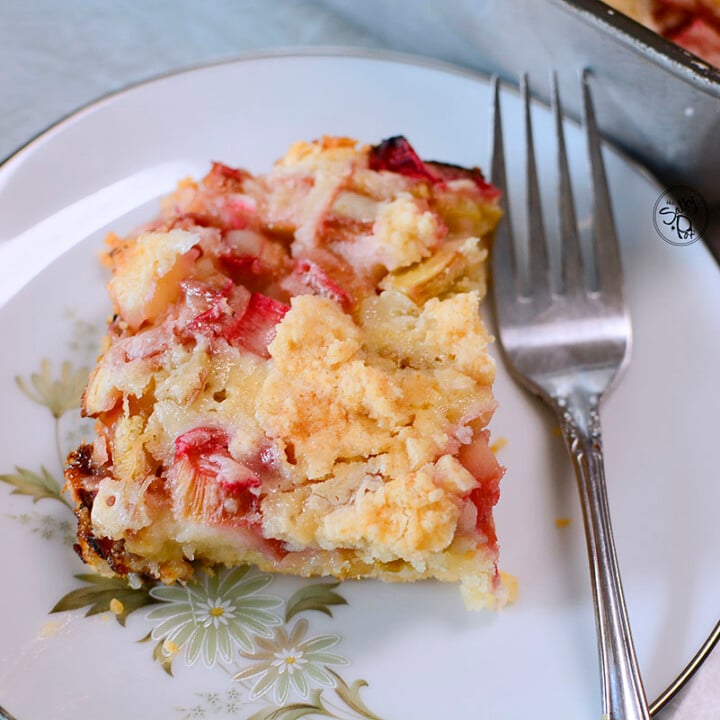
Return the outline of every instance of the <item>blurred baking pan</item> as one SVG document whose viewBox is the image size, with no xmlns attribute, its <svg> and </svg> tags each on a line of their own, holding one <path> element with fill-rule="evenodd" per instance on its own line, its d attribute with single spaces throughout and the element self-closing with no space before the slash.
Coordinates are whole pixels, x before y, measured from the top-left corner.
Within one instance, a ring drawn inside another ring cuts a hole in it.
<svg viewBox="0 0 720 720">
<path fill-rule="evenodd" d="M 516 81 L 519 74 L 527 71 L 538 95 L 546 100 L 549 95 L 549 71 L 557 69 L 567 112 L 578 115 L 577 73 L 583 66 L 591 69 L 596 78 L 594 89 L 600 124 L 605 134 L 654 173 L 665 187 L 690 186 L 708 205 L 709 224 L 703 236 L 720 261 L 720 71 L 597 0 L 455 0 L 449 3 L 438 3 L 433 0 L 363 0 L 318 0 L 391 43 L 394 48 L 438 57 Z"/>
</svg>

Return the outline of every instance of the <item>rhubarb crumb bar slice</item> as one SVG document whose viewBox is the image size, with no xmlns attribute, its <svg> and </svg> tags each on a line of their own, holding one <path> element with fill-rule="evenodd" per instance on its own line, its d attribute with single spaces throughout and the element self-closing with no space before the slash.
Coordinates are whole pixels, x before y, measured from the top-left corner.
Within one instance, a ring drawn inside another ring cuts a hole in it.
<svg viewBox="0 0 720 720">
<path fill-rule="evenodd" d="M 497 568 L 498 548 L 492 513 L 503 472 L 489 446 L 487 427 L 496 405 L 492 392 L 495 370 L 478 307 L 484 295 L 487 241 L 500 217 L 497 192 L 477 170 L 421 160 L 404 137 L 394 137 L 371 147 L 346 138 L 326 137 L 319 141 L 295 143 L 267 174 L 256 175 L 215 162 L 203 181 L 186 180 L 163 202 L 159 218 L 124 238 L 110 234 L 105 258 L 112 272 L 108 287 L 114 310 L 100 358 L 83 395 L 83 413 L 96 419 L 96 438 L 69 455 L 66 480 L 76 503 L 79 555 L 101 572 L 154 578 L 169 583 L 190 578 L 196 566 L 252 564 L 264 570 L 301 575 L 409 581 L 428 578 L 459 583 L 468 608 L 504 605 L 509 590 Z"/>
</svg>

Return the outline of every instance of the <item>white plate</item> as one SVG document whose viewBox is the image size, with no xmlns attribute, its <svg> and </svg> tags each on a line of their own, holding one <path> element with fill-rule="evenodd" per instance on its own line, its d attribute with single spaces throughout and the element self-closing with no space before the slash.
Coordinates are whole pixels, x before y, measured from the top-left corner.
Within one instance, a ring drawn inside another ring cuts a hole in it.
<svg viewBox="0 0 720 720">
<path fill-rule="evenodd" d="M 486 79 L 444 67 L 374 57 L 308 55 L 255 58 L 194 70 L 136 87 L 90 106 L 35 141 L 0 169 L 0 238 L 18 238 L 0 246 L 5 299 L 30 275 L 33 280 L 0 308 L 0 427 L 0 473 L 14 474 L 15 466 L 60 477 L 59 452 L 77 440 L 77 410 L 65 412 L 57 424 L 48 408 L 33 401 L 14 380 L 19 375 L 34 394 L 31 377 L 48 357 L 51 380 L 58 380 L 64 359 L 75 368 L 92 361 L 93 343 L 109 310 L 96 255 L 106 228 L 123 231 L 153 215 L 156 197 L 188 171 L 203 172 L 212 158 L 262 171 L 295 139 L 342 133 L 370 142 L 405 133 L 423 157 L 487 167 L 489 91 Z M 322 686 L 323 672 L 309 680 L 328 710 L 336 718 L 521 718 L 551 715 L 559 720 L 596 716 L 600 707 L 593 617 L 581 519 L 569 462 L 548 412 L 511 382 L 500 364 L 495 392 L 501 403 L 493 423 L 494 435 L 509 440 L 499 457 L 508 468 L 497 516 L 504 568 L 520 578 L 519 602 L 500 614 L 465 612 L 457 588 L 428 583 L 396 587 L 375 582 L 345 583 L 335 590 L 349 605 L 326 606 L 320 597 L 286 623 L 283 615 L 292 594 L 315 583 L 280 577 L 250 594 L 276 598 L 256 628 L 280 648 L 283 628 L 307 631 L 303 639 L 336 636 L 301 648 L 308 663 L 294 665 L 305 678 L 309 666 L 327 664 L 337 672 L 334 687 Z M 609 151 L 606 157 L 624 255 L 635 338 L 633 361 L 603 411 L 610 499 L 630 615 L 649 697 L 656 697 L 681 670 L 709 633 L 720 605 L 720 495 L 716 405 L 720 392 L 720 286 L 717 270 L 701 243 L 672 248 L 653 229 L 653 205 L 663 190 L 621 156 Z M 152 657 L 158 639 L 137 643 L 161 621 L 147 616 L 159 606 L 135 610 L 122 628 L 108 611 L 87 618 L 82 611 L 47 614 L 63 595 L 86 584 L 72 577 L 84 568 L 63 541 L 70 512 L 57 501 L 12 494 L 2 485 L 0 526 L 3 572 L 0 623 L 0 703 L 18 718 L 114 718 L 267 717 L 253 714 L 283 704 L 273 688 L 253 704 L 246 699 L 263 674 L 239 683 L 232 673 L 262 661 L 238 655 L 207 668 L 202 658 L 190 666 L 183 647 L 173 660 L 171 678 Z M 504 98 L 512 184 L 520 186 L 523 150 L 512 139 L 522 137 L 517 97 L 509 91 Z M 546 194 L 552 195 L 553 153 L 549 113 L 537 107 L 536 133 Z M 584 177 L 582 135 L 570 124 L 568 140 L 576 179 Z M 587 207 L 587 190 L 578 189 L 580 208 Z M 292 690 L 284 704 L 304 701 Z M 557 527 L 557 518 L 571 518 L 569 526 Z M 38 269 L 72 245 L 41 273 Z M 331 608 L 332 618 L 311 607 Z M 302 716 L 279 713 L 278 720 Z"/>
</svg>

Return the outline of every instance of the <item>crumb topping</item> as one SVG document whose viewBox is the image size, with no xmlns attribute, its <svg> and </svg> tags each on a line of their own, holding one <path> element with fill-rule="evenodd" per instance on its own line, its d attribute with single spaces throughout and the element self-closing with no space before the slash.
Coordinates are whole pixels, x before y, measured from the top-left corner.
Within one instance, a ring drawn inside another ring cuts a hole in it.
<svg viewBox="0 0 720 720">
<path fill-rule="evenodd" d="M 347 138 L 326 138 L 314 143 L 296 143 L 270 173 L 257 176 L 216 163 L 202 182 L 185 180 L 164 203 L 161 217 L 125 238 L 108 237 L 109 291 L 115 310 L 103 353 L 85 391 L 83 410 L 98 421 L 91 465 L 69 464 L 68 481 L 78 500 L 83 555 L 88 561 L 171 580 L 189 575 L 192 561 L 245 562 L 301 574 L 374 575 L 396 580 L 435 577 L 445 580 L 487 574 L 475 595 L 492 593 L 497 552 L 491 515 L 502 470 L 487 447 L 486 427 L 496 406 L 491 392 L 495 371 L 479 309 L 485 290 L 486 237 L 499 217 L 497 194 L 477 171 L 421 161 L 402 137 L 372 149 Z M 117 544 L 105 555 L 87 537 L 105 538 Z"/>
</svg>

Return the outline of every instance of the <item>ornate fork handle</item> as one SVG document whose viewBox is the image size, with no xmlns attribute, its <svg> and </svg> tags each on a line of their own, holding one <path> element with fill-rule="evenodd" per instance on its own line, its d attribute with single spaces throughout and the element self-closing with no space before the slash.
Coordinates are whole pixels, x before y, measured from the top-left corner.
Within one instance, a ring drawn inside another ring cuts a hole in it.
<svg viewBox="0 0 720 720">
<path fill-rule="evenodd" d="M 561 429 L 572 458 L 577 478 L 586 534 L 597 631 L 603 699 L 603 720 L 649 720 L 650 717 L 633 644 L 616 556 L 609 511 L 605 480 L 599 413 L 599 397 L 593 393 L 578 391 L 565 397 L 554 397 L 554 408 L 560 420 Z"/>
</svg>

